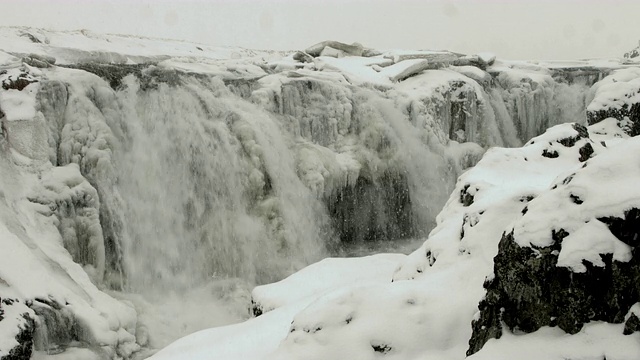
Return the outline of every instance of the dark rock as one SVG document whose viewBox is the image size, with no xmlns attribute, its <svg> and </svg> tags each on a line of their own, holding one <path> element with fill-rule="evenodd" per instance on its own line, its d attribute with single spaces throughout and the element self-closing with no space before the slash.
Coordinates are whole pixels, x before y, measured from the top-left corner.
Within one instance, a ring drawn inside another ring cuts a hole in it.
<svg viewBox="0 0 640 360">
<path fill-rule="evenodd" d="M 624 218 L 612 217 L 602 217 L 597 219 L 606 224 L 613 235 L 626 244 L 633 247 L 638 247 L 640 244 L 640 210 L 636 208 L 632 208 L 624 213 Z"/>
<path fill-rule="evenodd" d="M 575 136 L 565 138 L 558 140 L 558 144 L 559 143 L 566 147 L 573 147 L 577 141 L 578 141 L 585 138 L 589 138 L 589 134 L 587 128 L 582 125 L 575 123 L 573 124 L 572 125 L 573 129 L 577 131 L 579 133 Z"/>
<path fill-rule="evenodd" d="M 4 90 L 8 90 L 12 89 L 16 90 L 21 91 L 30 84 L 38 81 L 38 80 L 25 73 L 22 73 L 17 78 L 11 77 L 2 80 L 2 87 Z"/>
<path fill-rule="evenodd" d="M 594 152 L 594 150 L 590 143 L 586 143 L 584 146 L 579 149 L 580 156 L 579 160 L 580 162 L 584 162 L 588 160 Z"/>
<path fill-rule="evenodd" d="M 584 202 L 579 196 L 572 194 L 571 193 L 570 197 L 574 203 L 579 205 L 583 203 Z"/>
<path fill-rule="evenodd" d="M 114 64 L 92 63 L 80 63 L 82 64 L 60 65 L 58 66 L 83 70 L 94 74 L 102 78 L 107 81 L 112 89 L 116 90 L 122 86 L 122 79 L 128 75 L 132 74 L 138 78 L 140 82 L 140 90 L 156 89 L 159 84 L 166 84 L 170 86 L 177 86 L 183 84 L 184 77 L 192 77 L 201 80 L 208 80 L 210 76 L 203 74 L 191 73 L 187 73 L 172 69 L 165 69 L 157 67 L 155 63 L 133 64 Z"/>
<path fill-rule="evenodd" d="M 640 102 L 630 104 L 624 104 L 618 108 L 614 108 L 595 110 L 587 111 L 587 121 L 589 125 L 592 125 L 608 118 L 614 118 L 621 121 L 627 119 L 632 123 L 628 126 L 620 126 L 629 136 L 636 136 L 640 134 Z"/>
<path fill-rule="evenodd" d="M 264 313 L 262 305 L 256 302 L 252 299 L 251 302 L 251 311 L 254 317 L 256 317 L 260 316 Z"/>
<path fill-rule="evenodd" d="M 386 344 L 384 344 L 372 343 L 371 345 L 374 351 L 379 353 L 386 354 L 390 352 L 393 348 L 390 346 Z"/>
<path fill-rule="evenodd" d="M 640 318 L 634 313 L 629 317 L 625 323 L 624 329 L 623 332 L 624 335 L 630 335 L 634 333 L 635 332 L 639 332 L 640 330 Z"/>
<path fill-rule="evenodd" d="M 556 151 L 555 150 L 549 151 L 546 149 L 544 149 L 542 153 L 543 158 L 544 157 L 551 158 L 557 158 L 559 157 L 559 153 Z"/>
<path fill-rule="evenodd" d="M 469 190 L 470 186 L 468 183 L 467 185 L 465 185 L 461 191 L 460 196 L 460 203 L 464 205 L 463 206 L 467 207 L 474 203 L 474 195 L 470 194 L 468 190 Z"/>
<path fill-rule="evenodd" d="M 488 339 L 501 337 L 503 322 L 509 329 L 530 333 L 544 326 L 557 326 L 569 334 L 577 334 L 585 323 L 592 321 L 602 321 L 612 323 L 622 323 L 631 306 L 640 300 L 640 254 L 638 237 L 640 232 L 640 210 L 634 208 L 626 212 L 624 218 L 606 217 L 596 220 L 604 222 L 615 236 L 632 247 L 632 259 L 628 262 L 613 261 L 613 254 L 600 254 L 604 267 L 596 266 L 587 261 L 583 261 L 586 271 L 579 274 L 568 268 L 556 266 L 563 239 L 570 234 L 562 229 L 551 229 L 552 244 L 545 247 L 522 247 L 516 242 L 513 232 L 503 234 L 497 255 L 494 259 L 494 277 L 484 284 L 487 292 L 484 300 L 479 305 L 480 317 L 472 323 L 473 333 L 469 343 L 468 356 L 479 351 Z"/>
<path fill-rule="evenodd" d="M 0 357 L 0 360 L 26 360 L 30 359 L 33 351 L 34 346 L 35 320 L 26 312 L 21 315 L 24 320 L 23 324 L 19 327 L 19 331 L 15 339 L 18 343 L 18 345 L 10 350 L 8 354 Z M 0 321 L 2 321 L 4 312 L 3 307 L 12 306 L 18 301 L 4 297 L 0 303 Z"/>
</svg>

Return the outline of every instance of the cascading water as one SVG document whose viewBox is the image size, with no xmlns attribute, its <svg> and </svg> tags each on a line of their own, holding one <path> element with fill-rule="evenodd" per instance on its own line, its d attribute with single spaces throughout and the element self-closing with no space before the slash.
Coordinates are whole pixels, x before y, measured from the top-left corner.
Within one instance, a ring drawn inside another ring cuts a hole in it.
<svg viewBox="0 0 640 360">
<path fill-rule="evenodd" d="M 128 78 L 126 89 L 118 94 L 128 121 L 126 150 L 117 155 L 118 171 L 118 189 L 127 202 L 124 212 L 128 221 L 126 226 L 125 257 L 130 288 L 134 290 L 190 287 L 216 277 L 236 277 L 260 283 L 275 280 L 321 257 L 329 234 L 327 215 L 321 205 L 295 175 L 293 156 L 273 121 L 265 113 L 227 93 L 222 83 L 214 81 L 208 83 L 186 78 L 184 85 L 177 87 L 161 84 L 155 89 L 141 91 L 135 78 Z"/>
<path fill-rule="evenodd" d="M 338 81 L 309 77 L 287 77 L 277 74 L 239 84 L 226 84 L 217 77 L 180 73 L 165 69 L 136 67 L 137 74 L 110 80 L 114 90 L 103 80 L 84 71 L 59 68 L 46 71 L 49 80 L 42 82 L 37 104 L 48 124 L 49 161 L 58 166 L 79 165 L 61 174 L 76 191 L 71 199 L 61 199 L 71 207 L 58 213 L 61 233 L 67 250 L 100 287 L 111 289 L 110 295 L 132 301 L 138 313 L 137 342 L 155 349 L 198 329 L 240 321 L 247 317 L 248 290 L 252 285 L 276 280 L 327 255 L 339 255 L 398 249 L 401 239 L 426 236 L 460 172 L 477 161 L 486 146 L 516 146 L 554 123 L 576 120 L 584 110 L 585 85 L 554 83 L 550 77 L 538 82 L 491 82 L 481 86 L 469 79 L 456 78 L 424 96 L 409 98 L 394 90 L 352 86 Z M 373 244 L 375 248 L 359 251 L 349 247 Z M 89 181 L 77 186 L 80 173 Z"/>
</svg>

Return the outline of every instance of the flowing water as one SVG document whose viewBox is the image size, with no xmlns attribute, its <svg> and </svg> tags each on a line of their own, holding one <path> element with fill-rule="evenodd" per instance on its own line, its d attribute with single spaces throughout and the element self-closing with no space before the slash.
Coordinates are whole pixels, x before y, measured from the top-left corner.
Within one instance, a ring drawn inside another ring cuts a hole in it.
<svg viewBox="0 0 640 360">
<path fill-rule="evenodd" d="M 463 111 L 452 113 L 453 104 L 411 104 L 412 112 L 380 92 L 324 82 L 301 80 L 283 86 L 272 94 L 234 94 L 220 79 L 203 76 L 176 75 L 175 82 L 155 81 L 128 75 L 115 92 L 102 80 L 69 70 L 58 77 L 71 83 L 65 112 L 49 122 L 63 129 L 55 142 L 51 161 L 60 165 L 75 162 L 100 195 L 100 222 L 104 236 L 104 267 L 105 279 L 96 278 L 113 296 L 131 301 L 136 307 L 142 327 L 148 330 L 148 347 L 159 348 L 179 337 L 203 328 L 237 322 L 248 317 L 249 289 L 256 284 L 275 281 L 328 255 L 359 255 L 382 250 L 412 251 L 435 225 L 435 217 L 448 198 L 459 173 L 476 162 L 483 149 L 473 143 L 448 145 L 447 134 L 460 134 L 485 146 L 518 146 L 550 125 L 576 120 L 583 114 L 586 86 L 561 84 L 532 93 L 491 87 L 455 106 Z M 40 102 L 62 101 L 52 94 Z M 434 119 L 433 114 L 447 114 L 448 119 Z"/>
</svg>

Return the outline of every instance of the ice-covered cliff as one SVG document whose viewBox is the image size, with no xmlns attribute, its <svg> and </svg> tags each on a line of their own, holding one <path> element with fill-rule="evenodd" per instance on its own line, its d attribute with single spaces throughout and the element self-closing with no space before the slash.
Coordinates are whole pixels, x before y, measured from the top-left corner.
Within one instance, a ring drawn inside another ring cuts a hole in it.
<svg viewBox="0 0 640 360">
<path fill-rule="evenodd" d="M 78 32 L 56 32 L 23 28 L 0 28 L 0 101 L 2 181 L 2 247 L 0 266 L 0 297 L 12 303 L 1 306 L 21 310 L 1 321 L 0 357 L 14 349 L 13 338 L 27 330 L 37 352 L 100 357 L 144 356 L 143 348 L 160 348 L 179 336 L 205 327 L 238 321 L 247 316 L 237 302 L 248 302 L 248 286 L 277 280 L 328 255 L 349 253 L 349 246 L 426 236 L 436 226 L 436 217 L 462 171 L 474 165 L 489 146 L 519 146 L 551 126 L 565 122 L 584 122 L 590 86 L 621 65 L 615 62 L 534 63 L 497 60 L 489 55 L 468 56 L 442 51 L 375 51 L 356 45 L 327 43 L 293 54 L 206 46 L 190 43 Z M 191 308 L 226 314 L 209 319 L 187 315 Z"/>
<path fill-rule="evenodd" d="M 187 358 L 196 359 L 436 359 L 606 359 L 629 360 L 640 358 L 640 293 L 638 285 L 638 192 L 636 184 L 640 176 L 638 137 L 630 137 L 630 118 L 609 118 L 587 127 L 576 123 L 556 125 L 519 148 L 490 148 L 476 166 L 459 177 L 456 187 L 438 218 L 438 224 L 420 248 L 410 255 L 382 254 L 354 259 L 328 259 L 312 265 L 279 282 L 254 288 L 255 307 L 263 314 L 242 324 L 202 331 L 179 340 L 152 357 L 158 360 Z M 616 77 L 630 76 L 635 70 L 625 68 L 604 79 L 596 89 Z"/>
</svg>

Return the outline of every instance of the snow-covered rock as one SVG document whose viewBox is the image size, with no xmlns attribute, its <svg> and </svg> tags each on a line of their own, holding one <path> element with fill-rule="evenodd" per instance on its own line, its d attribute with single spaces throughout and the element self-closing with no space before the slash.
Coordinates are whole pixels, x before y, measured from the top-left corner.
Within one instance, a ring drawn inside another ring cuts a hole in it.
<svg viewBox="0 0 640 360">
<path fill-rule="evenodd" d="M 35 318 L 33 310 L 24 304 L 16 300 L 8 298 L 2 298 L 0 301 L 0 359 L 7 360 L 30 359 L 32 354 L 34 338 L 35 323 L 34 318 Z"/>
<path fill-rule="evenodd" d="M 494 276 L 485 284 L 487 295 L 480 305 L 480 318 L 474 325 L 474 335 L 471 340 L 469 354 L 475 353 L 489 337 L 500 337 L 503 323 L 511 330 L 530 333 L 544 326 L 556 326 L 570 334 L 578 333 L 585 323 L 592 321 L 623 322 L 632 305 L 640 301 L 638 283 L 639 269 L 637 252 L 638 240 L 640 196 L 634 184 L 640 176 L 640 167 L 626 161 L 626 154 L 640 152 L 640 139 L 632 138 L 605 151 L 599 150 L 599 154 L 582 166 L 560 176 L 549 190 L 532 200 L 522 211 L 522 215 L 502 236 L 494 263 Z"/>
<path fill-rule="evenodd" d="M 594 124 L 606 118 L 615 118 L 621 121 L 621 125 L 627 134 L 631 136 L 635 136 L 640 134 L 640 69 L 632 67 L 616 71 L 594 85 L 590 95 L 592 99 L 587 109 L 587 118 L 589 124 Z"/>
</svg>

